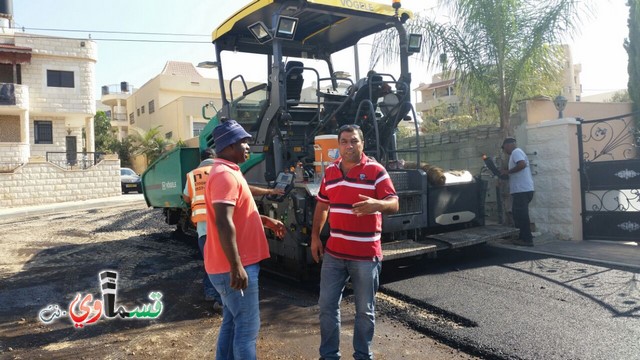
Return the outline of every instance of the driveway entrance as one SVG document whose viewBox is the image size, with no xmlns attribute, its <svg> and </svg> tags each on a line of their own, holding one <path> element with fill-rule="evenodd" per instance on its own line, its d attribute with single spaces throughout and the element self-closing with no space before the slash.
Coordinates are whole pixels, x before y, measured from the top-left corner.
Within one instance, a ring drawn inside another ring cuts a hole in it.
<svg viewBox="0 0 640 360">
<path fill-rule="evenodd" d="M 604 240 L 637 241 L 640 237 L 640 152 L 637 147 L 632 113 L 609 118 L 593 120 L 579 119 L 578 132 L 577 131 L 580 160 L 583 236 L 585 240 Z"/>
</svg>

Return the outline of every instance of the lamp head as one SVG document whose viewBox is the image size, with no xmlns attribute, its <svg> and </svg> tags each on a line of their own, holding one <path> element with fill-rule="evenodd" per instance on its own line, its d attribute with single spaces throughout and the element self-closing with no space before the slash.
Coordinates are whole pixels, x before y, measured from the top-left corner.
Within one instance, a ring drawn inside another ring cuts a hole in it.
<svg viewBox="0 0 640 360">
<path fill-rule="evenodd" d="M 560 95 L 558 95 L 553 101 L 554 105 L 556 109 L 559 113 L 559 118 L 563 118 L 563 111 L 565 108 L 568 101 L 564 96 Z"/>
<path fill-rule="evenodd" d="M 413 33 L 408 35 L 408 52 L 412 54 L 414 53 L 418 53 L 421 51 L 422 41 L 422 35 L 420 34 L 415 34 Z"/>
<path fill-rule="evenodd" d="M 272 36 L 264 23 L 260 21 L 252 24 L 247 27 L 251 33 L 256 39 L 260 44 L 263 44 L 271 40 L 272 40 Z"/>
<path fill-rule="evenodd" d="M 277 38 L 288 40 L 292 40 L 294 38 L 296 29 L 297 28 L 298 18 L 291 17 L 287 16 L 279 16 L 276 29 L 274 36 Z"/>
</svg>

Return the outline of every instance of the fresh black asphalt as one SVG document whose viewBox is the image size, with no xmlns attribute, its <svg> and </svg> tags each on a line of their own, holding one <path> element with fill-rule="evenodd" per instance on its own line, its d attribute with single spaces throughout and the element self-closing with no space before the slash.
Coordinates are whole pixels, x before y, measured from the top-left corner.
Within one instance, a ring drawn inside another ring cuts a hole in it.
<svg viewBox="0 0 640 360">
<path fill-rule="evenodd" d="M 418 261 L 384 262 L 380 290 L 405 297 L 409 301 L 448 315 L 464 326 L 452 327 L 416 321 L 428 333 L 483 357 L 514 359 L 640 359 L 640 271 L 552 257 L 487 245 L 448 254 L 438 259 L 425 259 Z"/>
</svg>

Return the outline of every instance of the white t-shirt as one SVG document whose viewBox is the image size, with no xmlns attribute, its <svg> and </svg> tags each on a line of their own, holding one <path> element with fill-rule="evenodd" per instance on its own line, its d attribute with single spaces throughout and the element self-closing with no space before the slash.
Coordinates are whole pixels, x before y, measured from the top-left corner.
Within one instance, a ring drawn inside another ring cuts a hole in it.
<svg viewBox="0 0 640 360">
<path fill-rule="evenodd" d="M 529 161 L 525 153 L 519 148 L 515 148 L 512 152 L 509 159 L 509 170 L 515 167 L 518 162 L 524 160 L 526 165 L 526 167 L 518 172 L 509 174 L 510 194 L 517 193 L 534 191 L 534 187 Z"/>
</svg>

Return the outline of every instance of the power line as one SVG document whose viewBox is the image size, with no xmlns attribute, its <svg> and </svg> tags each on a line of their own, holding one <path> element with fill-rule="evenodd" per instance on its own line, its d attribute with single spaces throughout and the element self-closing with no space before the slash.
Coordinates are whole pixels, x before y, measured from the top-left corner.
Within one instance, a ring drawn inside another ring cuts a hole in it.
<svg viewBox="0 0 640 360">
<path fill-rule="evenodd" d="M 196 44 L 211 44 L 211 41 L 207 41 L 175 40 L 162 40 L 140 39 L 132 39 L 98 38 L 90 38 L 87 40 L 100 41 L 113 41 L 130 42 L 153 43 L 173 43 Z"/>
<path fill-rule="evenodd" d="M 70 32 L 98 33 L 117 34 L 142 35 L 149 35 L 172 36 L 187 36 L 200 37 L 211 36 L 208 34 L 199 34 L 177 33 L 170 33 L 148 32 L 141 32 L 119 31 L 97 30 L 88 30 L 66 29 L 37 28 L 20 27 L 22 30 L 45 31 Z"/>
<path fill-rule="evenodd" d="M 45 35 L 28 34 L 28 36 L 32 38 L 51 39 L 56 39 L 86 41 L 86 40 L 97 41 L 131 42 L 150 43 L 172 43 L 195 44 L 211 44 L 211 41 L 182 40 L 164 40 L 142 39 L 135 39 L 113 38 L 93 38 L 90 36 L 87 38 L 78 38 L 64 37 Z"/>
</svg>

